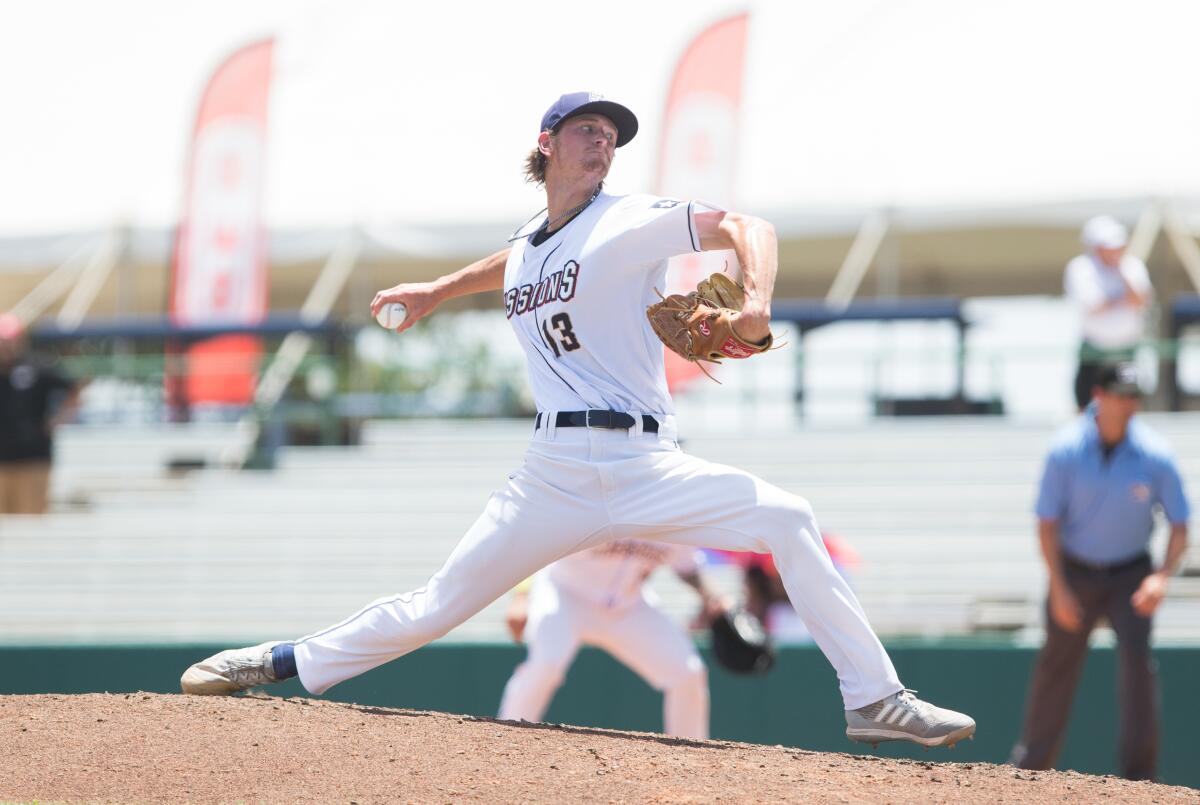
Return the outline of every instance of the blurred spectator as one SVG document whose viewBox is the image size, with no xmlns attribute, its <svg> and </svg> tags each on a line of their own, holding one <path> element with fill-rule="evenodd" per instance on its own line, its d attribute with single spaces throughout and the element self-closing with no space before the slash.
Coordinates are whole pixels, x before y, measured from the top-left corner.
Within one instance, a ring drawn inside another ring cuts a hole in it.
<svg viewBox="0 0 1200 805">
<path fill-rule="evenodd" d="M 1133 363 L 1104 366 L 1097 374 L 1093 405 L 1058 436 L 1047 457 L 1036 504 L 1039 538 L 1050 581 L 1046 606 L 1046 640 L 1034 667 L 1021 740 L 1013 750 L 1012 763 L 1026 769 L 1050 769 L 1059 751 L 1074 693 L 1086 658 L 1089 635 L 1101 617 L 1106 618 L 1117 635 L 1119 655 L 1120 761 L 1122 775 L 1131 779 L 1154 779 L 1157 761 L 1159 708 L 1155 669 L 1150 650 L 1151 618 L 1186 550 L 1189 507 L 1174 459 L 1160 438 L 1136 418 L 1140 391 Z M 1163 565 L 1154 571 L 1148 549 L 1156 508 L 1161 508 L 1170 524 L 1170 536 Z"/>
<path fill-rule="evenodd" d="M 22 322 L 13 314 L 2 314 L 0 318 L 0 514 L 40 514 L 46 512 L 52 453 L 53 431 L 58 424 L 73 415 L 78 403 L 79 387 L 54 369 L 40 364 L 29 351 Z"/>
<path fill-rule="evenodd" d="M 1064 286 L 1066 297 L 1082 308 L 1083 334 L 1075 383 L 1075 397 L 1078 408 L 1081 412 L 1090 402 L 1096 371 L 1106 362 L 1130 360 L 1145 331 L 1145 313 L 1153 292 L 1146 266 L 1139 258 L 1125 253 L 1128 240 L 1126 228 L 1110 216 L 1102 215 L 1088 219 L 1082 230 L 1081 239 L 1085 252 L 1069 261 L 1065 271 Z"/>
</svg>

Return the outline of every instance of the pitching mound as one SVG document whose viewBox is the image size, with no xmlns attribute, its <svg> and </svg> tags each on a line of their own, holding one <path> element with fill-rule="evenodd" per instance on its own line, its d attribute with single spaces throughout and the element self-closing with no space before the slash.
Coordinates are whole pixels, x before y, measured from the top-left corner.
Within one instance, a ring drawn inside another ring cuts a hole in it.
<svg viewBox="0 0 1200 805">
<path fill-rule="evenodd" d="M 428 802 L 596 802 L 715 803 L 780 801 L 929 803 L 1062 802 L 1197 802 L 1196 790 L 1069 773 L 1020 771 L 990 764 L 898 761 L 737 743 L 682 741 L 656 735 L 569 727 L 523 725 L 435 713 L 365 707 L 325 701 L 266 697 L 212 698 L 139 693 L 119 695 L 0 696 L 0 799 L 30 802 L 216 803 L 220 802 L 319 803 Z M 932 750 L 929 757 L 945 758 L 946 750 Z"/>
</svg>

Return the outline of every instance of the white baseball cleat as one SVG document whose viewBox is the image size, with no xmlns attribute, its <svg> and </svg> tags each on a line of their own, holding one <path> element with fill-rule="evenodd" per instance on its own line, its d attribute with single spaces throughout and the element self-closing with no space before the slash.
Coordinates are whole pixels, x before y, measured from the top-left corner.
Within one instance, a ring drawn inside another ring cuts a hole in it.
<svg viewBox="0 0 1200 805">
<path fill-rule="evenodd" d="M 222 695 L 234 693 L 277 681 L 272 663 L 272 649 L 285 641 L 273 641 L 245 648 L 222 651 L 189 667 L 181 677 L 181 689 L 184 694 L 207 695 Z"/>
<path fill-rule="evenodd" d="M 967 715 L 938 707 L 917 698 L 912 690 L 904 690 L 865 707 L 846 712 L 847 727 L 846 735 L 853 740 L 873 744 L 896 740 L 908 741 L 927 746 L 952 746 L 961 740 L 973 737 L 976 727 L 974 720 Z"/>
</svg>

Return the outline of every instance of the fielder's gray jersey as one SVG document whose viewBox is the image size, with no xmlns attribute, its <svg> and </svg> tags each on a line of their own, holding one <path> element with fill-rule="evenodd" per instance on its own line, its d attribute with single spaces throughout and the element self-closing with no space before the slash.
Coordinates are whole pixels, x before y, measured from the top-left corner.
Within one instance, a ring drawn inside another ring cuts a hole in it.
<svg viewBox="0 0 1200 805">
<path fill-rule="evenodd" d="M 506 313 L 528 357 L 530 381 L 539 411 L 602 409 L 667 415 L 674 411 L 665 380 L 663 346 L 648 324 L 644 308 L 658 299 L 655 289 L 664 291 L 668 257 L 701 250 L 694 214 L 698 204 L 646 195 L 613 196 L 602 192 L 579 216 L 535 247 L 529 237 L 514 243 L 506 265 L 504 284 Z"/>
</svg>

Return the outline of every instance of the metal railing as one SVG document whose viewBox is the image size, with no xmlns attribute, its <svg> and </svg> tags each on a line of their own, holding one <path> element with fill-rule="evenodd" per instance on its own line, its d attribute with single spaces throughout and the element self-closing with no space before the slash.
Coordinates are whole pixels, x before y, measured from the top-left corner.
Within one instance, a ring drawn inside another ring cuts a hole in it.
<svg viewBox="0 0 1200 805">
<path fill-rule="evenodd" d="M 313 421 L 415 416 L 522 416 L 532 412 L 520 355 L 479 352 L 441 355 L 424 365 L 373 363 L 357 353 L 350 338 L 336 350 L 311 351 L 296 362 L 295 370 L 274 399 L 241 406 L 194 404 L 182 412 L 167 391 L 189 371 L 186 356 L 176 353 L 140 352 L 84 341 L 56 358 L 63 372 L 88 381 L 80 421 L 91 423 L 235 418 L 251 410 L 264 422 L 273 418 Z M 1076 359 L 1075 349 L 1062 345 L 992 346 L 932 337 L 933 344 L 878 343 L 866 346 L 797 346 L 754 361 L 728 363 L 719 374 L 723 385 L 694 383 L 681 397 L 754 406 L 764 400 L 791 399 L 802 412 L 819 399 L 830 405 L 855 400 L 870 406 L 887 400 L 960 398 L 988 403 L 993 414 L 1012 409 L 1013 397 L 1028 390 L 1066 400 Z M 1200 338 L 1186 337 L 1176 340 L 1145 341 L 1137 354 L 1149 380 L 1147 408 L 1161 410 L 1188 405 L 1200 395 Z M 230 372 L 243 371 L 249 357 L 235 354 L 225 356 Z M 271 345 L 256 360 L 260 370 L 273 362 Z M 406 335 L 405 351 L 414 351 L 414 336 Z M 222 364 L 210 362 L 205 370 L 219 372 Z M 875 414 L 888 412 L 887 406 L 876 406 Z"/>
</svg>

